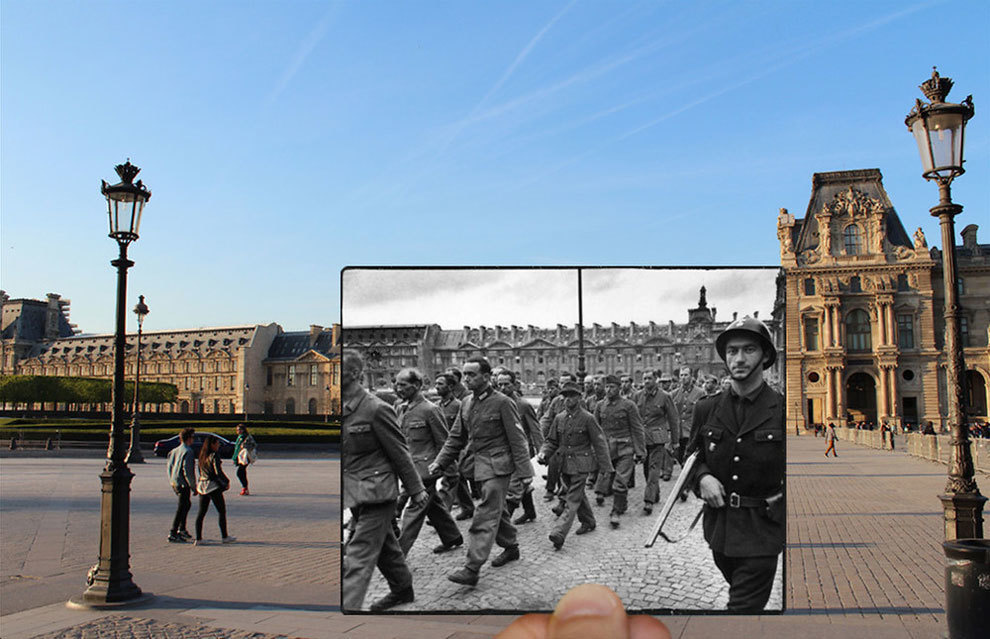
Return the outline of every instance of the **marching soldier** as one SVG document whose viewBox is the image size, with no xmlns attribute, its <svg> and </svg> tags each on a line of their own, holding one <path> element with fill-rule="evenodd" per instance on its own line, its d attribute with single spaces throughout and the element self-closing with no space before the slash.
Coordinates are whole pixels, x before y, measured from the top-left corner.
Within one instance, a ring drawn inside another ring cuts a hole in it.
<svg viewBox="0 0 990 639">
<path fill-rule="evenodd" d="M 400 371 L 396 378 L 396 391 L 403 401 L 399 409 L 399 423 L 407 441 L 411 456 L 425 488 L 429 496 L 425 503 L 409 505 L 403 513 L 399 543 L 403 553 L 407 555 L 419 534 L 424 521 L 428 518 L 440 537 L 442 545 L 449 548 L 462 545 L 463 538 L 449 512 L 444 508 L 435 488 L 438 477 L 428 471 L 428 467 L 445 443 L 448 433 L 445 420 L 439 408 L 427 400 L 422 393 L 422 375 L 416 368 L 407 368 Z"/>
<path fill-rule="evenodd" d="M 635 403 L 643 421 L 646 456 L 647 483 L 644 493 L 644 515 L 651 515 L 653 506 L 660 500 L 659 480 L 669 481 L 672 473 L 674 447 L 673 443 L 679 434 L 679 414 L 670 396 L 658 387 L 656 374 L 652 371 L 646 371 L 643 375 L 644 388 L 635 396 Z"/>
<path fill-rule="evenodd" d="M 563 480 L 566 492 L 564 509 L 555 522 L 549 537 L 556 551 L 561 548 L 576 516 L 581 522 L 576 534 L 580 535 L 593 531 L 596 526 L 594 514 L 589 504 L 585 490 L 585 484 L 588 473 L 597 468 L 608 474 L 612 469 L 608 445 L 603 431 L 592 415 L 581 407 L 581 390 L 577 383 L 569 381 L 563 385 L 561 393 L 564 397 L 565 410 L 556 416 L 538 458 L 539 463 L 546 464 L 549 458 L 556 454 L 561 457 Z"/>
<path fill-rule="evenodd" d="M 553 500 L 559 486 L 560 476 L 560 461 L 559 456 L 551 455 L 548 460 L 546 491 L 543 499 L 548 502 Z M 548 434 L 553 421 L 557 414 L 564 410 L 564 397 L 558 393 L 550 403 L 547 409 L 540 418 L 541 433 L 545 439 Z M 566 383 L 577 381 L 573 374 L 564 372 L 560 374 L 558 387 L 562 388 Z"/>
<path fill-rule="evenodd" d="M 680 420 L 680 432 L 677 444 L 676 458 L 679 462 L 683 464 L 685 450 L 689 436 L 689 429 L 693 422 L 693 415 L 695 406 L 698 400 L 704 397 L 704 392 L 694 385 L 690 368 L 685 366 L 680 369 L 679 374 L 680 385 L 673 391 L 672 398 L 678 409 Z"/>
<path fill-rule="evenodd" d="M 504 371 L 497 376 L 496 383 L 498 390 L 515 402 L 529 447 L 529 458 L 535 457 L 543 443 L 544 439 L 533 407 L 516 390 L 516 375 L 510 371 Z M 506 497 L 507 506 L 510 517 L 519 505 L 523 506 L 524 512 L 511 523 L 517 525 L 534 521 L 536 517 L 535 505 L 533 501 L 533 489 L 531 483 L 524 485 L 521 479 L 513 474 Z"/>
<path fill-rule="evenodd" d="M 586 392 L 587 390 L 587 379 L 591 379 L 591 391 L 590 395 L 586 393 L 584 400 L 588 411 L 597 416 L 597 407 L 599 403 L 605 400 L 605 375 L 595 375 L 586 379 L 585 384 Z M 587 483 L 588 489 L 595 489 L 599 479 L 599 472 L 596 471 L 589 474 Z"/>
<path fill-rule="evenodd" d="M 785 473 L 784 398 L 765 383 L 762 372 L 776 361 L 776 351 L 767 328 L 758 319 L 746 317 L 732 322 L 716 340 L 716 350 L 729 369 L 731 380 L 730 389 L 698 402 L 692 427 L 698 440 L 691 445 L 699 452 L 696 491 L 705 502 L 703 524 L 705 538 L 711 549 L 715 563 L 729 584 L 729 612 L 756 614 L 762 611 L 770 595 L 779 555 L 784 548 L 785 536 L 784 479 Z"/>
<path fill-rule="evenodd" d="M 460 508 L 460 513 L 454 518 L 458 521 L 473 518 L 474 510 L 474 505 L 468 485 L 468 481 L 462 473 L 464 462 L 463 458 L 446 470 L 440 482 L 441 487 L 438 492 L 446 509 L 450 511 L 455 501 Z M 442 373 L 436 378 L 435 389 L 440 399 L 438 405 L 446 421 L 448 432 L 452 427 L 460 408 L 461 403 L 453 394 L 456 381 L 452 373 Z"/>
<path fill-rule="evenodd" d="M 703 389 L 706 397 L 710 397 L 719 394 L 722 389 L 719 380 L 716 376 L 708 374 L 705 378 Z"/>
<path fill-rule="evenodd" d="M 619 527 L 619 517 L 627 510 L 627 494 L 629 481 L 637 463 L 644 459 L 645 453 L 643 424 L 635 404 L 632 401 L 619 397 L 619 380 L 613 375 L 609 375 L 604 378 L 606 397 L 595 408 L 595 417 L 608 438 L 610 458 L 615 472 L 605 472 L 599 469 L 596 491 L 596 504 L 603 505 L 606 494 L 613 493 L 613 503 L 609 522 L 614 529 Z"/>
<path fill-rule="evenodd" d="M 341 391 L 344 402 L 342 424 L 343 506 L 350 509 L 354 530 L 344 550 L 342 588 L 342 605 L 345 610 L 360 610 L 376 564 L 389 584 L 390 593 L 372 604 L 371 610 L 383 610 L 398 604 L 414 601 L 412 577 L 391 525 L 398 495 L 397 475 L 401 480 L 414 506 L 425 504 L 428 496 L 413 462 L 393 409 L 361 386 L 364 363 L 357 351 L 344 350 L 341 369 Z"/>
<path fill-rule="evenodd" d="M 621 384 L 620 391 L 620 396 L 627 399 L 633 399 L 633 395 L 635 394 L 632 377 L 628 375 L 622 375 L 620 379 Z"/>
<path fill-rule="evenodd" d="M 462 374 L 461 370 L 455 367 L 450 367 L 445 372 L 453 376 L 455 381 L 452 391 L 455 398 L 461 401 L 468 395 L 468 390 L 462 383 Z"/>
<path fill-rule="evenodd" d="M 431 475 L 455 462 L 461 450 L 469 449 L 473 455 L 473 478 L 480 484 L 481 502 L 477 505 L 471 526 L 466 565 L 462 569 L 448 575 L 448 579 L 460 584 L 474 586 L 478 583 L 480 569 L 487 559 L 495 542 L 505 550 L 492 561 L 493 567 L 499 567 L 520 557 L 515 528 L 509 518 L 504 502 L 513 471 L 526 485 L 532 481 L 532 470 L 526 437 L 521 427 L 515 403 L 491 387 L 491 367 L 486 358 L 476 357 L 468 360 L 463 369 L 463 378 L 471 394 L 464 399 L 454 425 L 441 451 L 429 468 Z"/>
</svg>

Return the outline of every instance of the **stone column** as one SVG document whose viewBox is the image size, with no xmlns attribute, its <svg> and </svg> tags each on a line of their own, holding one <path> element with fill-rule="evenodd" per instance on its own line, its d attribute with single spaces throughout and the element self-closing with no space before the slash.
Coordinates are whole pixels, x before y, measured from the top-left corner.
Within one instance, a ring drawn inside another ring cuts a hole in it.
<svg viewBox="0 0 990 639">
<path fill-rule="evenodd" d="M 888 395 L 887 391 L 888 385 L 887 381 L 888 375 L 888 369 L 884 364 L 878 367 L 880 381 L 879 386 L 878 417 L 878 421 L 882 418 L 888 416 Z"/>
<path fill-rule="evenodd" d="M 887 316 L 888 345 L 893 346 L 895 345 L 895 337 L 894 326 L 895 328 L 893 309 L 893 305 L 890 301 L 886 306 Z"/>
<path fill-rule="evenodd" d="M 824 338 L 823 345 L 823 349 L 832 347 L 833 345 L 832 341 L 831 314 L 831 307 L 827 305 L 824 307 L 823 324 L 823 332 Z"/>
<path fill-rule="evenodd" d="M 900 413 L 899 412 L 897 388 L 897 379 L 896 368 L 892 366 L 890 369 L 890 416 L 897 422 L 899 422 Z"/>
<path fill-rule="evenodd" d="M 824 410 L 826 419 L 835 419 L 834 401 L 835 397 L 834 388 L 834 368 L 830 366 L 826 366 L 825 370 L 826 374 L 826 401 L 825 410 Z"/>
</svg>

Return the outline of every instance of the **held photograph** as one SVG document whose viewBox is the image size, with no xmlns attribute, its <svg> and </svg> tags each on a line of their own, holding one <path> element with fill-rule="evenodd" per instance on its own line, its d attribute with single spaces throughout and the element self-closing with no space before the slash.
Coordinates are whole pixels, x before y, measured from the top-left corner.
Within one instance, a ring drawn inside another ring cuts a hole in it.
<svg viewBox="0 0 990 639">
<path fill-rule="evenodd" d="M 570 587 L 591 581 L 614 589 L 629 611 L 671 614 L 782 613 L 786 516 L 782 288 L 775 268 L 575 267 L 529 268 L 399 268 L 353 267 L 342 270 L 342 612 L 517 613 L 550 611 Z"/>
</svg>

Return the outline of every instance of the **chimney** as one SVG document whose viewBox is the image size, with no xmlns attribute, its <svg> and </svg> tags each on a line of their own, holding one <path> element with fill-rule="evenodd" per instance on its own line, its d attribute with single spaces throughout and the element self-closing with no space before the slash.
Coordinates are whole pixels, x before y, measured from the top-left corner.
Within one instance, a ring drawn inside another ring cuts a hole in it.
<svg viewBox="0 0 990 639">
<path fill-rule="evenodd" d="M 668 329 L 668 335 L 672 337 L 673 337 L 675 333 L 675 324 L 673 320 L 669 320 Z"/>
<path fill-rule="evenodd" d="M 46 318 L 44 332 L 44 340 L 51 340 L 57 339 L 59 335 L 59 323 L 60 307 L 59 303 L 60 295 L 51 293 L 47 294 L 47 301 Z"/>
<path fill-rule="evenodd" d="M 753 317 L 754 319 L 758 319 L 758 317 L 759 311 L 757 310 L 758 311 L 754 311 Z"/>
<path fill-rule="evenodd" d="M 341 343 L 340 339 L 341 337 L 341 325 L 338 323 L 334 323 L 332 326 L 332 345 L 337 345 Z"/>
<path fill-rule="evenodd" d="M 563 331 L 565 327 L 562 324 L 558 323 L 556 327 L 555 336 L 555 342 L 559 344 L 563 339 Z"/>
<path fill-rule="evenodd" d="M 467 342 L 470 340 L 470 336 L 471 330 L 469 326 L 465 325 L 463 328 L 461 343 Z"/>
<path fill-rule="evenodd" d="M 513 343 L 517 342 L 519 338 L 519 333 L 520 327 L 515 325 L 511 325 L 511 339 Z"/>
<path fill-rule="evenodd" d="M 479 325 L 479 339 L 480 345 L 484 345 L 486 341 L 487 335 L 487 328 L 483 325 Z"/>
<path fill-rule="evenodd" d="M 737 312 L 733 312 L 732 316 L 732 320 L 733 322 L 736 321 L 738 313 Z"/>
<path fill-rule="evenodd" d="M 651 320 L 649 323 L 649 327 L 648 332 L 649 336 L 652 337 L 656 335 L 656 332 L 657 326 L 655 322 Z"/>
<path fill-rule="evenodd" d="M 499 325 L 495 325 L 495 340 L 499 342 L 502 338 L 502 332 L 503 328 Z"/>
<path fill-rule="evenodd" d="M 527 341 L 530 341 L 534 339 L 536 330 L 533 325 L 527 325 L 526 338 Z"/>
<path fill-rule="evenodd" d="M 976 253 L 978 249 L 977 233 L 978 229 L 978 225 L 974 224 L 969 224 L 960 233 L 963 239 L 963 247 Z"/>
<path fill-rule="evenodd" d="M 611 324 L 610 333 L 610 337 L 614 340 L 617 336 L 617 330 L 619 327 L 618 323 L 612 322 Z"/>
<path fill-rule="evenodd" d="M 603 329 L 601 325 L 597 323 L 593 323 L 592 330 L 592 339 L 597 340 L 599 339 L 598 335 L 600 330 Z"/>
<path fill-rule="evenodd" d="M 711 309 L 711 313 L 712 321 L 715 322 L 716 320 L 717 309 L 716 307 L 712 307 Z"/>
<path fill-rule="evenodd" d="M 315 324 L 311 324 L 309 331 L 309 346 L 313 347 L 320 335 L 323 331 L 324 327 Z"/>
</svg>

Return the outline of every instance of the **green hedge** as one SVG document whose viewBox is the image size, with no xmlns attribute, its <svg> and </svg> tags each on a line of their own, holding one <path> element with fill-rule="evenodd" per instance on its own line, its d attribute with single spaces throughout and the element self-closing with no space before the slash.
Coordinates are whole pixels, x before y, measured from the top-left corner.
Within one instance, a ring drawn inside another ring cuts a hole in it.
<svg viewBox="0 0 990 639">
<path fill-rule="evenodd" d="M 112 399 L 112 380 L 91 378 L 24 375 L 13 375 L 0 378 L 0 402 L 20 404 L 41 403 L 91 404 L 111 403 Z M 139 393 L 139 399 L 141 403 L 158 404 L 174 402 L 178 396 L 178 388 L 173 384 L 154 382 L 141 382 Z M 133 398 L 134 388 L 132 380 L 125 382 L 124 396 L 128 402 Z"/>
</svg>

